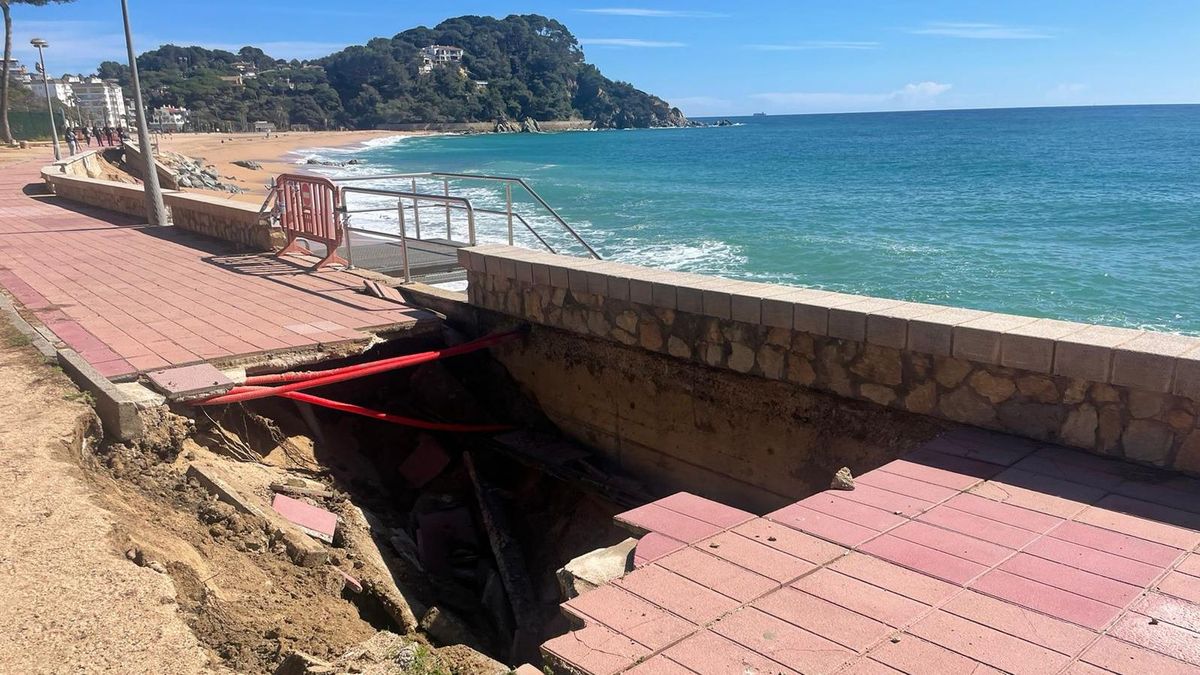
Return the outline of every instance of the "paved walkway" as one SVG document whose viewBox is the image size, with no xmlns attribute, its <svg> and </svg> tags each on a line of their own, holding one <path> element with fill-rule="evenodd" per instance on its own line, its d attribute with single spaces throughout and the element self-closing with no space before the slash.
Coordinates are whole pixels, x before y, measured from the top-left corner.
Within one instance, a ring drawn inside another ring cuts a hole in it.
<svg viewBox="0 0 1200 675">
<path fill-rule="evenodd" d="M 1200 673 L 1200 481 L 986 432 L 963 430 L 948 434 L 917 451 L 857 478 L 854 491 L 829 490 L 760 517 L 683 492 L 618 516 L 618 521 L 643 534 L 634 557 L 639 568 L 612 583 L 567 602 L 563 609 L 582 627 L 543 646 L 550 657 L 586 673 L 940 673 Z"/>
<path fill-rule="evenodd" d="M 129 217 L 30 192 L 40 185 L 39 162 L 0 166 L 0 284 L 63 341 L 110 379 L 166 366 L 365 338 L 365 330 L 402 328 L 434 315 L 359 293 L 363 280 L 339 270 L 310 273 L 302 262 L 262 255 L 235 254 L 219 242 L 172 228 L 148 228 Z"/>
</svg>

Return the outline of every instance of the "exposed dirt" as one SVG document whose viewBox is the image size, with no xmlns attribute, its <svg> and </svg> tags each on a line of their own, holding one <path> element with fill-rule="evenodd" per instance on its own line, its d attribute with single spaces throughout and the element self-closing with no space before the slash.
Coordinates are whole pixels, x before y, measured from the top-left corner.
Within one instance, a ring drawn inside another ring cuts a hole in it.
<svg viewBox="0 0 1200 675">
<path fill-rule="evenodd" d="M 124 516 L 98 506 L 94 490 L 77 464 L 83 440 L 94 427 L 94 415 L 81 394 L 60 371 L 45 364 L 19 333 L 0 317 L 0 476 L 0 610 L 0 671 L 18 673 L 199 673 L 222 669 L 195 637 L 176 609 L 176 590 L 170 577 L 131 563 L 114 547 L 111 532 L 124 524 Z"/>
</svg>

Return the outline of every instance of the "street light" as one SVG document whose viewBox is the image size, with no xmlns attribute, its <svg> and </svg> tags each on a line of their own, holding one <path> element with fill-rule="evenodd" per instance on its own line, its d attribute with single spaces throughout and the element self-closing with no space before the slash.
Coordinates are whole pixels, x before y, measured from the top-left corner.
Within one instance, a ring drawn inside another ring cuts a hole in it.
<svg viewBox="0 0 1200 675">
<path fill-rule="evenodd" d="M 130 71 L 131 86 L 133 91 L 137 122 L 139 148 L 145 163 L 144 174 L 144 184 L 147 220 L 150 225 L 159 226 L 167 225 L 166 211 L 158 179 L 157 170 L 149 135 L 145 113 L 128 11 L 127 0 L 122 0 L 121 5 Z"/>
<path fill-rule="evenodd" d="M 44 89 L 46 96 L 51 129 L 54 157 L 56 161 L 61 160 L 61 154 L 52 107 L 50 90 L 48 84 L 47 73 L 45 65 L 43 49 L 49 46 L 46 40 L 39 38 L 33 38 L 30 43 L 38 49 Z"/>
</svg>

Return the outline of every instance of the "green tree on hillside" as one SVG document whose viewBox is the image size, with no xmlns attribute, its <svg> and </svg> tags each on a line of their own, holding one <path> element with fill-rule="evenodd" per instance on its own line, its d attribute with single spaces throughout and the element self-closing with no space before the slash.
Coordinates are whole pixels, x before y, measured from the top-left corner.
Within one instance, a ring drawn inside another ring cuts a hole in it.
<svg viewBox="0 0 1200 675">
<path fill-rule="evenodd" d="M 60 3 L 67 3 L 75 0 L 0 0 L 0 12 L 3 16 L 5 30 L 4 57 L 3 63 L 0 67 L 0 107 L 0 132 L 5 143 L 11 145 L 13 140 L 8 117 L 10 80 L 10 63 L 12 56 L 12 22 L 10 13 L 12 4 L 23 4 L 37 6 L 43 6 L 51 2 Z"/>
</svg>

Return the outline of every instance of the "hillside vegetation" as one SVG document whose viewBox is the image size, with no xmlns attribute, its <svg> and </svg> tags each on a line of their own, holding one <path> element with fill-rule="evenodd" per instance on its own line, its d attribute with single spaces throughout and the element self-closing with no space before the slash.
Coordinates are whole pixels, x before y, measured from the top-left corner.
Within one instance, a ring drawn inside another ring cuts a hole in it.
<svg viewBox="0 0 1200 675">
<path fill-rule="evenodd" d="M 267 120 L 281 128 L 303 124 L 315 129 L 339 127 L 372 128 L 384 123 L 441 122 L 511 122 L 531 118 L 537 121 L 591 119 L 601 128 L 681 126 L 689 123 L 676 107 L 627 83 L 609 80 L 587 62 L 576 38 L 559 21 L 536 15 L 515 15 L 502 19 L 469 15 L 448 20 L 432 28 L 421 27 L 347 48 L 329 56 L 309 62 L 276 60 L 256 47 L 245 47 L 237 52 L 165 45 L 137 57 L 147 104 L 182 106 L 191 109 L 193 124 L 200 129 L 242 128 L 256 120 Z M 462 63 L 440 65 L 422 73 L 420 48 L 436 44 L 464 48 Z M 128 83 L 128 68 L 114 62 L 103 62 L 97 74 Z M 234 63 L 252 63 L 258 76 L 231 82 L 239 73 Z"/>
</svg>

